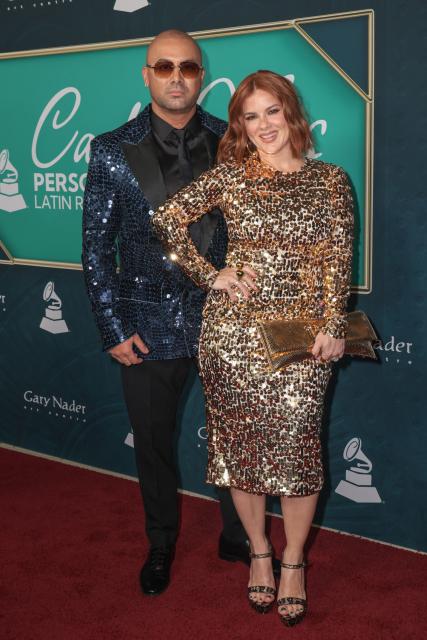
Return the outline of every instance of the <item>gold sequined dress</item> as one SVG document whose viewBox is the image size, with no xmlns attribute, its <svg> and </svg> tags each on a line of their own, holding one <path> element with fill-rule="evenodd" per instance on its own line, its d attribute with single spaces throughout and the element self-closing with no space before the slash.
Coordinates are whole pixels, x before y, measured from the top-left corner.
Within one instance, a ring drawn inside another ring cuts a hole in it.
<svg viewBox="0 0 427 640">
<path fill-rule="evenodd" d="M 345 309 L 350 287 L 353 218 L 351 193 L 345 173 L 333 164 L 307 159 L 301 169 L 285 174 L 266 165 L 254 153 L 242 165 L 222 164 L 207 172 L 160 207 L 152 218 L 154 226 L 178 263 L 196 283 L 207 288 L 216 271 L 197 251 L 190 239 L 187 226 L 211 208 L 221 207 L 227 223 L 229 239 L 227 265 L 232 266 L 242 262 L 252 267 L 258 275 L 257 283 L 259 290 L 248 300 L 231 301 L 225 291 L 210 290 L 205 304 L 199 351 L 201 374 L 206 396 L 208 447 L 207 482 L 222 486 L 230 486 L 255 494 L 298 496 L 311 494 L 320 490 L 323 483 L 320 431 L 325 390 L 330 376 L 330 365 L 307 359 L 274 373 L 268 369 L 257 326 L 258 319 L 326 317 L 325 333 L 337 338 L 345 336 Z"/>
</svg>

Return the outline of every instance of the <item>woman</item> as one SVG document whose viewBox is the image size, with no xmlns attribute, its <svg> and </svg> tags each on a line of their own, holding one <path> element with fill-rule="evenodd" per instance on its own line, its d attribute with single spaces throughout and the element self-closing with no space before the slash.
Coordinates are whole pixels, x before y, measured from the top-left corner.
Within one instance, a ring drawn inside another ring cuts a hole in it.
<svg viewBox="0 0 427 640">
<path fill-rule="evenodd" d="M 311 146 L 310 131 L 292 83 L 274 72 L 259 71 L 242 80 L 229 105 L 229 127 L 220 145 L 217 165 L 158 209 L 153 219 L 157 231 L 172 251 L 171 257 L 202 287 L 210 288 L 205 308 L 199 355 L 207 406 L 208 456 L 207 482 L 230 488 L 235 505 L 249 538 L 252 554 L 248 594 L 251 605 L 262 614 L 271 608 L 276 593 L 271 561 L 271 548 L 265 533 L 265 495 L 280 495 L 286 540 L 277 602 L 279 614 L 286 626 L 302 621 L 307 609 L 304 574 L 304 545 L 311 525 L 323 477 L 319 435 L 325 391 L 330 376 L 331 364 L 343 355 L 346 325 L 345 308 L 349 293 L 352 246 L 352 201 L 347 177 L 339 167 L 304 157 Z M 312 347 L 313 357 L 275 372 L 269 370 L 256 323 L 262 319 L 322 318 L 326 320 Z M 226 267 L 219 272 L 196 252 L 188 233 L 188 225 L 214 206 L 222 209 L 228 226 L 229 244 Z"/>
</svg>

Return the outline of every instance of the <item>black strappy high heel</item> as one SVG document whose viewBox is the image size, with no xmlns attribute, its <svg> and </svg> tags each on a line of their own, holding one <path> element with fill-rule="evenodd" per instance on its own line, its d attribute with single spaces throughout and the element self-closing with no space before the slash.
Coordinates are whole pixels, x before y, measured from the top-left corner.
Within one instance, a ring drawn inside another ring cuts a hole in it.
<svg viewBox="0 0 427 640">
<path fill-rule="evenodd" d="M 259 613 L 264 614 L 270 611 L 273 605 L 274 601 L 274 597 L 276 593 L 276 588 L 263 585 L 254 586 L 248 587 L 248 598 L 250 605 L 253 609 Z M 270 602 L 258 602 L 252 599 L 250 596 L 253 593 L 260 593 L 273 596 Z M 249 555 L 251 559 L 255 559 L 272 558 L 273 554 L 271 547 L 267 553 L 256 554 L 251 552 Z"/>
<path fill-rule="evenodd" d="M 307 599 L 298 597 L 282 597 L 277 602 L 279 616 L 284 625 L 288 627 L 294 626 L 303 620 L 307 612 Z M 301 610 L 294 613 L 281 613 L 280 608 L 287 605 L 297 605 L 303 608 Z M 289 569 L 303 569 L 307 566 L 305 562 L 297 564 L 292 564 L 281 562 L 281 567 Z"/>
</svg>

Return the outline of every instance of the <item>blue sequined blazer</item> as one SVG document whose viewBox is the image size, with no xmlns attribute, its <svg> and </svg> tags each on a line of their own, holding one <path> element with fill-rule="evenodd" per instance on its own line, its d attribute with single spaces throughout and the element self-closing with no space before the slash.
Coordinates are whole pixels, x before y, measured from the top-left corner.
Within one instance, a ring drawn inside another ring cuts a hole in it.
<svg viewBox="0 0 427 640">
<path fill-rule="evenodd" d="M 150 222 L 153 211 L 168 198 L 164 181 L 151 139 L 150 110 L 148 105 L 137 117 L 115 130 L 96 137 L 92 142 L 83 207 L 83 246 L 82 261 L 86 285 L 104 348 L 109 349 L 137 332 L 151 351 L 145 358 L 156 360 L 195 356 L 197 349 L 205 292 L 194 284 L 171 259 L 156 236 Z M 224 220 L 221 212 L 211 212 L 204 217 L 201 252 L 218 269 L 224 265 L 227 243 L 227 234 Z M 226 128 L 226 123 L 198 108 L 210 166 L 214 164 L 218 142 Z"/>
</svg>

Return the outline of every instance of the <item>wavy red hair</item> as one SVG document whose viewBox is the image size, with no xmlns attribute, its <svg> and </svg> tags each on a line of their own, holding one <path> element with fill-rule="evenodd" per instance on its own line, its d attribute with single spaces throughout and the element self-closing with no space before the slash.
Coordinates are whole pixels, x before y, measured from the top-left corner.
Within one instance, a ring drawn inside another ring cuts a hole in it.
<svg viewBox="0 0 427 640">
<path fill-rule="evenodd" d="M 248 138 L 243 117 L 243 106 L 245 101 L 254 91 L 259 89 L 268 92 L 277 98 L 282 105 L 285 118 L 289 128 L 289 134 L 290 144 L 294 157 L 300 157 L 308 151 L 312 145 L 311 133 L 300 101 L 294 86 L 289 80 L 274 72 L 266 70 L 259 70 L 242 80 L 230 101 L 228 110 L 229 116 L 228 128 L 219 145 L 217 156 L 218 162 L 234 162 L 241 163 L 255 148 Z"/>
</svg>

